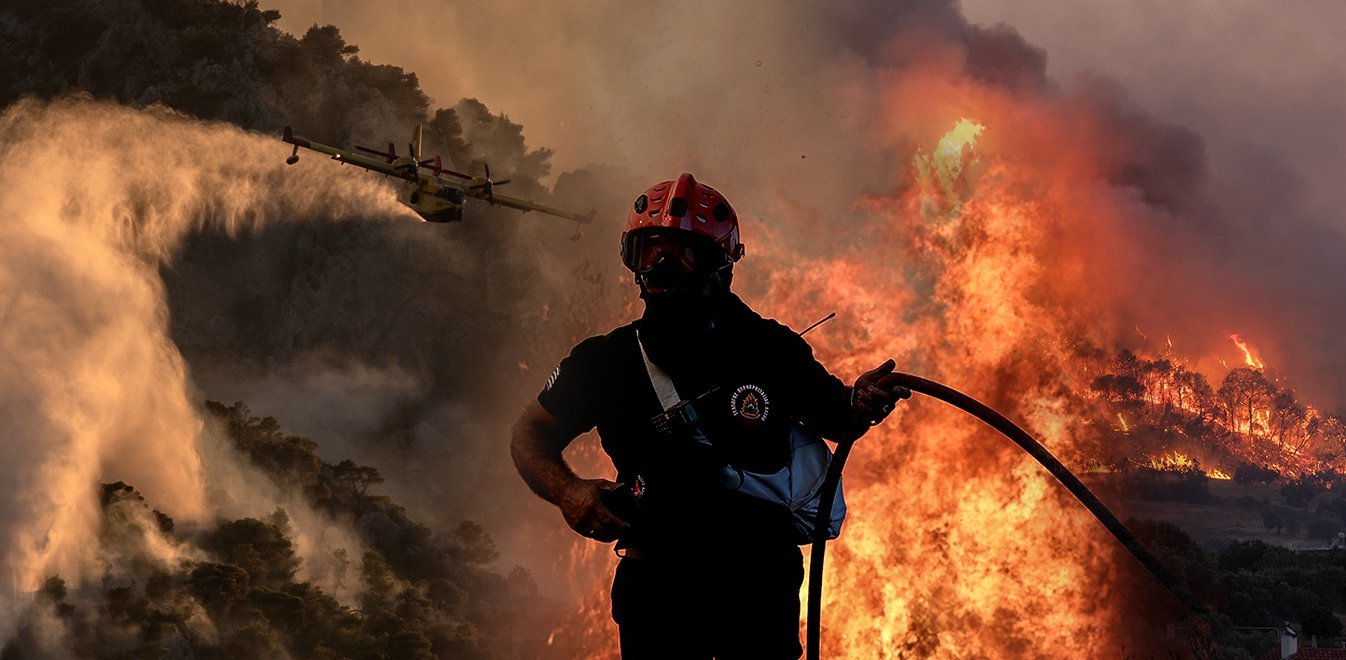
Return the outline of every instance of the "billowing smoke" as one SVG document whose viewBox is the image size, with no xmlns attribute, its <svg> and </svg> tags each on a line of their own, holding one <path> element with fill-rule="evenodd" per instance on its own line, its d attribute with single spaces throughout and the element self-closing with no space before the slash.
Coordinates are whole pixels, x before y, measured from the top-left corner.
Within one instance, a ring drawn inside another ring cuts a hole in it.
<svg viewBox="0 0 1346 660">
<path fill-rule="evenodd" d="M 614 2 L 589 3 L 583 8 L 485 1 L 398 0 L 375 11 L 349 0 L 278 0 L 283 26 L 299 30 L 316 21 L 337 23 L 370 56 L 414 68 L 428 93 L 442 101 L 477 94 L 525 125 L 531 140 L 555 149 L 557 171 L 597 161 L 618 164 L 650 183 L 688 168 L 723 191 L 750 220 L 744 235 L 751 255 L 755 236 L 776 231 L 793 248 L 819 248 L 849 241 L 867 216 L 853 205 L 858 197 L 900 188 L 912 147 L 928 143 L 973 108 L 964 102 L 967 86 L 912 87 L 915 76 L 971 80 L 1012 91 L 1023 98 L 1063 96 L 1081 113 L 1114 127 L 1103 175 L 1163 209 L 1152 224 L 1136 228 L 1158 243 L 1114 280 L 1130 289 L 1125 324 L 1196 352 L 1230 351 L 1229 332 L 1248 336 L 1319 406 L 1329 411 L 1346 404 L 1346 347 L 1331 329 L 1342 326 L 1340 288 L 1340 205 L 1334 206 L 1331 150 L 1288 146 L 1340 144 L 1339 130 L 1330 118 L 1343 101 L 1329 92 L 1341 74 L 1318 57 L 1311 68 L 1290 64 L 1281 58 L 1296 40 L 1290 21 L 1330 25 L 1339 9 L 1326 7 L 1280 12 L 1238 4 L 1209 17 L 1196 10 L 1135 11 L 1136 20 L 1159 21 L 1168 40 L 1141 29 L 1124 29 L 1097 10 L 996 9 L 971 2 L 968 13 L 1026 20 L 1036 35 L 1051 32 L 1051 44 L 1078 44 L 1104 31 L 1087 62 L 1061 62 L 1008 27 L 971 25 L 955 3 L 944 0 L 833 3 L 824 6 L 754 3 L 681 9 Z M 1123 69 L 1133 62 L 1104 47 L 1114 31 L 1154 39 L 1139 65 L 1155 86 L 1144 94 L 1191 123 L 1185 129 L 1148 114 L 1117 84 L 1077 70 L 1088 63 Z M 1220 35 L 1243 34 L 1246 23 L 1262 25 L 1256 44 L 1206 44 L 1200 80 L 1178 78 L 1164 63 L 1191 54 L 1176 42 L 1209 40 L 1207 22 L 1221 26 Z M 1281 80 L 1273 89 L 1318 94 L 1324 98 L 1283 100 L 1274 92 L 1247 99 L 1246 85 Z M 1222 49 L 1247 66 L 1237 81 L 1221 81 L 1214 57 Z M 791 322 L 804 322 L 819 310 L 768 310 Z M 989 126 L 988 141 L 1022 134 L 1016 126 Z M 1201 140 L 1208 130 L 1218 134 L 1213 168 Z M 1309 209 L 1301 192 L 1306 177 L 1317 193 Z M 1048 80 L 1049 61 L 1070 79 Z M 1195 107 L 1182 106 L 1179 91 L 1189 91 Z M 1305 60 L 1328 45 L 1294 53 Z M 754 270 L 745 267 L 738 277 L 749 285 Z M 1265 141 L 1288 145 L 1272 155 Z M 1284 63 L 1273 68 L 1253 66 L 1256 61 Z M 1253 131 L 1264 146 L 1242 138 Z M 566 84 L 539 85 L 540 77 Z"/>
<path fill-rule="evenodd" d="M 1346 114 L 1346 96 L 1337 92 L 1346 82 L 1346 46 L 1336 35 L 1336 27 L 1346 21 L 1346 6 L 1326 2 L 1277 7 L 1251 0 L 1224 2 L 1214 11 L 1195 4 L 1176 5 L 1150 0 L 1123 6 L 1058 1 L 1027 4 L 985 0 L 963 0 L 962 7 L 971 20 L 987 23 L 1005 22 L 1049 54 L 1048 74 L 1065 84 L 1102 74 L 1115 79 L 1129 90 L 1140 105 L 1169 120 L 1199 130 L 1211 156 L 1212 180 L 1224 194 L 1246 187 L 1261 190 L 1281 189 L 1281 205 L 1341 231 L 1346 194 L 1337 183 L 1346 161 L 1346 129 L 1336 118 Z"/>
<path fill-rule="evenodd" d="M 215 231 L 257 231 L 266 222 L 305 222 L 350 216 L 405 216 L 376 184 L 350 177 L 339 187 L 312 170 L 281 173 L 273 142 L 229 126 L 204 124 L 163 109 L 138 111 L 78 98 L 47 103 L 25 100 L 6 109 L 0 120 L 0 177 L 6 192 L 0 196 L 0 211 L 6 219 L 0 244 L 0 297 L 4 298 L 0 340 L 0 399 L 9 454 L 0 469 L 5 488 L 0 510 L 0 533 L 6 540 L 1 561 L 6 581 L 3 618 L 4 635 L 11 633 L 15 608 L 51 574 L 77 583 L 82 577 L 101 575 L 99 482 L 127 481 L 167 515 L 190 524 L 220 511 L 208 496 L 209 488 L 241 488 L 245 483 L 221 483 L 223 464 L 204 465 L 203 427 L 193 386 L 169 331 L 169 310 L 158 268 L 170 264 L 188 233 L 208 227 Z"/>
</svg>

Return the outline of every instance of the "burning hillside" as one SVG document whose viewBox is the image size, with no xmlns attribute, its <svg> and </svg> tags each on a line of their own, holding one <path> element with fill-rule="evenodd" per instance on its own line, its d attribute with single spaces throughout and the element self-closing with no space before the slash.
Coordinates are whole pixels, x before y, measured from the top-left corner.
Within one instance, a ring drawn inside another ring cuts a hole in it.
<svg viewBox="0 0 1346 660">
<path fill-rule="evenodd" d="M 1248 346 L 1233 335 L 1247 365 L 1227 370 L 1214 387 L 1203 374 L 1193 370 L 1169 348 L 1162 355 L 1146 358 L 1126 349 L 1102 366 L 1102 372 L 1089 383 L 1089 395 L 1115 414 L 1118 425 L 1102 434 L 1111 438 L 1100 444 L 1099 460 L 1115 471 L 1131 466 L 1166 471 L 1203 471 L 1209 478 L 1230 479 L 1239 469 L 1262 469 L 1293 480 L 1314 474 L 1326 479 L 1339 471 L 1346 443 L 1346 427 L 1337 415 L 1326 415 L 1311 405 L 1303 404 L 1283 378 L 1269 373 Z"/>
</svg>

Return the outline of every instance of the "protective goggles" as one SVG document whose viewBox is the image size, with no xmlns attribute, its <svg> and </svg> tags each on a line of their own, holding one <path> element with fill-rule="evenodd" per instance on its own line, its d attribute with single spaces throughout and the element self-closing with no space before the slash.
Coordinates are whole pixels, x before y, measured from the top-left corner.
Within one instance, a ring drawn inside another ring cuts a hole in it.
<svg viewBox="0 0 1346 660">
<path fill-rule="evenodd" d="M 710 239 L 685 230 L 646 230 L 628 232 L 623 242 L 622 249 L 623 264 L 635 273 L 647 273 L 661 262 L 671 260 L 689 273 L 711 273 L 728 265 L 731 261 L 727 252 L 720 246 Z"/>
</svg>

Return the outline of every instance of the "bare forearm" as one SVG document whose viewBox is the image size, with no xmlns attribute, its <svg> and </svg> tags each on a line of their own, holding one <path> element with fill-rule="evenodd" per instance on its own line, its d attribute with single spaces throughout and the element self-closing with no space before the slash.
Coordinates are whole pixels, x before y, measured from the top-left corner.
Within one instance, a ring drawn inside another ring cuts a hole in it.
<svg viewBox="0 0 1346 660">
<path fill-rule="evenodd" d="M 526 412 L 514 429 L 511 447 L 511 454 L 517 470 L 531 490 L 550 503 L 559 504 L 567 491 L 573 489 L 576 484 L 582 481 L 567 464 L 562 456 L 562 452 L 569 439 L 562 439 L 556 434 L 554 429 L 538 423 Z"/>
<path fill-rule="evenodd" d="M 520 441 L 517 435 L 516 440 L 512 447 L 512 453 L 515 464 L 521 476 L 532 491 L 545 500 L 553 504 L 559 504 L 566 491 L 580 480 L 558 453 L 541 450 L 528 440 Z"/>
<path fill-rule="evenodd" d="M 559 508 L 568 525 L 580 535 L 602 542 L 609 542 L 618 538 L 629 529 L 629 525 L 606 508 L 602 501 L 603 493 L 618 485 L 604 479 L 580 479 L 564 461 L 562 453 L 576 435 L 572 432 L 563 429 L 556 419 L 537 402 L 531 402 L 524 410 L 514 428 L 511 444 L 511 454 L 520 475 L 536 494 Z"/>
</svg>

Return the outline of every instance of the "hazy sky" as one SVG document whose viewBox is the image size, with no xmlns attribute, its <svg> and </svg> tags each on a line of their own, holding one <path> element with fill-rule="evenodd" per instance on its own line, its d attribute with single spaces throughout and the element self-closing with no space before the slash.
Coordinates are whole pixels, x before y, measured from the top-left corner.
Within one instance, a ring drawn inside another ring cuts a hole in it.
<svg viewBox="0 0 1346 660">
<path fill-rule="evenodd" d="M 1239 152 L 1262 151 L 1284 161 L 1305 179 L 1308 206 L 1324 221 L 1346 231 L 1346 187 L 1339 185 L 1346 168 L 1346 41 L 1340 37 L 1346 26 L 1346 3 L 1327 0 L 1294 0 L 1274 3 L 1257 0 L 1133 0 L 1125 3 L 1100 0 L 1033 0 L 1021 3 L 996 0 L 963 0 L 964 11 L 972 22 L 1008 24 L 1047 52 L 1049 76 L 1066 86 L 1083 73 L 1092 72 L 1113 78 L 1130 90 L 1138 105 L 1166 119 L 1193 128 L 1206 139 L 1215 175 Z"/>
<path fill-rule="evenodd" d="M 1167 120 L 1193 128 L 1207 140 L 1216 178 L 1227 175 L 1221 165 L 1233 155 L 1253 151 L 1282 162 L 1304 179 L 1303 201 L 1321 220 L 1346 230 L 1346 188 L 1337 184 L 1346 164 L 1346 42 L 1339 37 L 1346 24 L 1346 3 L 1318 0 L 1270 3 L 1259 0 L 1135 0 L 1129 3 L 1097 0 L 963 0 L 964 13 L 973 24 L 1007 23 L 1046 52 L 1049 76 L 1068 89 L 1081 74 L 1107 76 L 1128 88 L 1139 106 Z M 374 3 L 358 0 L 271 0 L 283 13 L 282 28 L 299 33 L 315 22 L 335 22 L 366 58 L 412 68 L 438 104 L 449 105 L 460 96 L 476 96 L 523 124 L 531 144 L 558 149 L 553 160 L 557 173 L 593 161 L 612 162 L 624 137 L 602 129 L 606 115 L 594 106 L 613 107 L 603 70 L 630 63 L 605 63 L 596 57 L 603 49 L 587 42 L 631 37 L 607 32 L 610 25 L 652 39 L 673 38 L 641 12 L 611 3 L 610 22 L 599 26 L 565 8 L 517 11 L 532 4 L 510 1 L 391 0 Z M 724 67 L 745 66 L 744 85 L 789 84 L 777 53 L 768 51 L 752 62 L 724 61 Z M 739 47 L 782 28 L 773 17 L 758 15 Z M 827 140 L 826 125 L 818 127 L 818 140 Z M 630 80 L 632 90 L 649 82 Z"/>
</svg>

